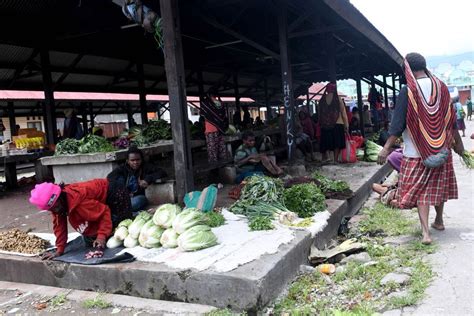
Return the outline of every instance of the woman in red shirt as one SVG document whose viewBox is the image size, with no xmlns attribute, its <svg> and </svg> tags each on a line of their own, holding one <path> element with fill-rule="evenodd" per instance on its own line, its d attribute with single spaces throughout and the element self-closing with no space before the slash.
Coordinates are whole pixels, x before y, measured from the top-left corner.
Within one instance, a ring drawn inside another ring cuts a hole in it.
<svg viewBox="0 0 474 316">
<path fill-rule="evenodd" d="M 114 184 L 105 179 L 97 179 L 68 185 L 61 184 L 59 185 L 47 182 L 36 185 L 31 192 L 30 202 L 42 210 L 48 210 L 52 213 L 53 219 L 53 228 L 56 239 L 56 253 L 49 252 L 44 255 L 42 259 L 52 259 L 63 254 L 67 243 L 68 227 L 68 219 L 72 227 L 82 235 L 86 241 L 92 241 L 92 246 L 98 248 L 105 248 L 106 239 L 111 235 L 113 229 L 118 223 L 124 219 L 132 217 L 130 198 L 125 188 Z"/>
</svg>

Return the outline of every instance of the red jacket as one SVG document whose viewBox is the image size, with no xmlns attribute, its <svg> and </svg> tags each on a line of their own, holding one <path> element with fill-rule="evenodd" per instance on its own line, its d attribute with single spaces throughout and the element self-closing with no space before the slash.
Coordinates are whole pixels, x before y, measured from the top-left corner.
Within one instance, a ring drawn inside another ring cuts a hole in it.
<svg viewBox="0 0 474 316">
<path fill-rule="evenodd" d="M 56 245 L 58 253 L 63 253 L 67 242 L 68 229 L 67 219 L 69 216 L 69 222 L 74 229 L 85 236 L 92 237 L 97 236 L 97 238 L 105 239 L 112 234 L 112 225 L 110 208 L 106 205 L 106 201 L 108 188 L 108 180 L 104 179 L 97 179 L 89 181 L 67 185 L 63 190 L 66 194 L 68 206 L 68 211 L 67 216 L 53 213 L 53 228 L 56 239 Z"/>
</svg>

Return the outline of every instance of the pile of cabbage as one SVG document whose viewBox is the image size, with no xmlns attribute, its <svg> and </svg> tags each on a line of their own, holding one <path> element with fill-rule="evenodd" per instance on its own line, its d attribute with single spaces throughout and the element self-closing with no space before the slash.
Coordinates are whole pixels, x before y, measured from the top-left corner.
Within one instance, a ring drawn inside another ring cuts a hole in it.
<svg viewBox="0 0 474 316">
<path fill-rule="evenodd" d="M 123 245 L 125 248 L 132 248 L 139 245 L 146 248 L 174 248 L 178 247 L 185 251 L 193 251 L 208 248 L 217 244 L 217 238 L 208 225 L 206 215 L 198 209 L 192 208 L 182 210 L 178 205 L 170 204 L 164 204 L 157 208 L 153 216 L 147 212 L 140 212 L 134 220 L 128 219 L 121 222 L 118 226 L 113 236 L 107 241 L 107 248 L 115 248 Z"/>
</svg>

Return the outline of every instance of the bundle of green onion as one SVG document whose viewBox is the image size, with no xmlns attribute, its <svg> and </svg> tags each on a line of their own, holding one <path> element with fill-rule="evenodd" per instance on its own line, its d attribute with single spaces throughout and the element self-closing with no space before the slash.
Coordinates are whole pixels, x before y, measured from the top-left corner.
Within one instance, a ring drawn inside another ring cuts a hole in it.
<svg viewBox="0 0 474 316">
<path fill-rule="evenodd" d="M 466 166 L 466 167 L 470 169 L 474 169 L 474 155 L 466 150 L 465 149 L 461 155 L 462 160 Z"/>
</svg>

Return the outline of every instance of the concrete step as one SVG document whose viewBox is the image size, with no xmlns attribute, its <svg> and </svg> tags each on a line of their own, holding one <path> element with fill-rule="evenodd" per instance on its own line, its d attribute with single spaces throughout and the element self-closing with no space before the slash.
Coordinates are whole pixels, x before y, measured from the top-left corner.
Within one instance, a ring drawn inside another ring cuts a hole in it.
<svg viewBox="0 0 474 316">
<path fill-rule="evenodd" d="M 129 308 L 144 310 L 148 313 L 155 315 L 203 315 L 217 309 L 208 305 L 193 304 L 187 303 L 158 300 L 123 295 L 103 293 L 100 298 L 116 307 Z M 31 284 L 11 282 L 0 281 L 0 289 L 3 291 L 13 291 L 16 293 L 29 293 L 39 295 L 43 297 L 54 297 L 61 294 L 66 295 L 67 300 L 81 304 L 85 301 L 96 298 L 98 293 L 89 291 L 75 290 L 68 290 L 63 288 Z M 0 301 L 0 306 L 4 306 L 9 304 L 16 305 L 17 302 L 22 300 L 21 296 L 17 296 L 19 299 L 11 298 L 7 300 Z"/>
</svg>

